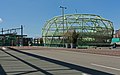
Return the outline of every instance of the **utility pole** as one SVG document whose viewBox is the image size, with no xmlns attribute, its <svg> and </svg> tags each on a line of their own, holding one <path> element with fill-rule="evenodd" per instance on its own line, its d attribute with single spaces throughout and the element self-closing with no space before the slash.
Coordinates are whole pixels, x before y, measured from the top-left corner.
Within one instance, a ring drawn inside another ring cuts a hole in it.
<svg viewBox="0 0 120 75">
<path fill-rule="evenodd" d="M 23 46 L 23 25 L 21 25 L 21 46 Z"/>
<path fill-rule="evenodd" d="M 68 9 L 65 7 L 61 6 L 59 7 L 63 10 L 62 11 L 63 23 L 62 22 L 63 26 L 63 48 L 65 44 L 64 35 L 64 9 Z"/>
<path fill-rule="evenodd" d="M 5 36 L 4 38 L 3 33 L 3 27 L 2 29 L 2 37 L 3 35 L 2 40 L 2 47 L 3 45 Z"/>
<path fill-rule="evenodd" d="M 2 29 L 2 36 L 3 34 L 3 27 Z"/>
</svg>

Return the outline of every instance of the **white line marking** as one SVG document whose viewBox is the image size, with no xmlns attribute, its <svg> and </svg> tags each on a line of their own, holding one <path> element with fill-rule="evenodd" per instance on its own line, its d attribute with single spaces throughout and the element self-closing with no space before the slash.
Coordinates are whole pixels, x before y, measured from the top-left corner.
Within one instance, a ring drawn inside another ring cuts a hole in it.
<svg viewBox="0 0 120 75">
<path fill-rule="evenodd" d="M 107 57 L 120 59 L 120 57 L 118 56 L 107 55 L 97 54 L 93 54 L 98 56 L 102 57 L 100 56 L 105 57 Z"/>
<path fill-rule="evenodd" d="M 4 50 L 6 50 L 6 48 L 4 47 L 1 48 Z"/>
<path fill-rule="evenodd" d="M 91 65 L 101 67 L 110 69 L 120 71 L 120 69 L 112 67 L 110 67 L 102 65 L 91 63 Z"/>
<path fill-rule="evenodd" d="M 91 74 L 83 73 L 81 74 L 84 75 L 89 75 Z"/>
</svg>

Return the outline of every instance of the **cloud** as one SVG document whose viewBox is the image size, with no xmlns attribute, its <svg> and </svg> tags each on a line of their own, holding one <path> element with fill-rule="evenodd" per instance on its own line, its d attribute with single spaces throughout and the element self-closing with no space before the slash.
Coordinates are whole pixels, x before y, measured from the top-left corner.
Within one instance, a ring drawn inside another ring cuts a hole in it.
<svg viewBox="0 0 120 75">
<path fill-rule="evenodd" d="M 3 21 L 1 17 L 0 19 L 0 23 L 4 22 Z"/>
</svg>

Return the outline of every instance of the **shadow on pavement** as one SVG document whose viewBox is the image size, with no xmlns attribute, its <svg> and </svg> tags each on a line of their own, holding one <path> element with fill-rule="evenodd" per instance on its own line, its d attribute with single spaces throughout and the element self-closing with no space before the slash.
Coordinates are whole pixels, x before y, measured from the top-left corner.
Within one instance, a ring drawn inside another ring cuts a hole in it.
<svg viewBox="0 0 120 75">
<path fill-rule="evenodd" d="M 7 75 L 2 66 L 0 64 L 0 75 Z"/>
<path fill-rule="evenodd" d="M 4 50 L 2 50 L 2 51 L 11 56 L 24 63 L 28 65 L 41 72 L 47 75 L 52 75 L 52 74 L 36 66 L 20 58 L 12 54 L 11 54 Z M 31 73 L 31 70 L 29 73 L 29 71 L 25 73 L 15 74 L 18 75 L 24 74 Z M 15 51 L 18 51 L 16 50 L 12 49 Z M 4 75 L 4 74 L 3 73 L 3 75 Z"/>
<path fill-rule="evenodd" d="M 42 60 L 56 64 L 67 67 L 74 70 L 81 71 L 81 72 L 93 75 L 113 75 L 113 74 L 108 73 L 96 70 L 88 68 L 81 66 L 80 66 L 66 62 L 61 61 L 49 58 L 37 55 L 25 52 L 11 48 L 8 49 L 10 49 L 16 51 L 20 53 L 26 54 L 26 55 L 34 57 L 39 59 Z M 40 71 L 45 74 L 48 75 L 52 75 L 52 74 L 34 65 L 29 63 L 29 62 L 23 60 L 11 54 L 7 53 L 8 54 L 23 62 L 34 68 L 39 71 Z M 3 49 L 3 51 L 4 51 L 4 50 Z"/>
</svg>

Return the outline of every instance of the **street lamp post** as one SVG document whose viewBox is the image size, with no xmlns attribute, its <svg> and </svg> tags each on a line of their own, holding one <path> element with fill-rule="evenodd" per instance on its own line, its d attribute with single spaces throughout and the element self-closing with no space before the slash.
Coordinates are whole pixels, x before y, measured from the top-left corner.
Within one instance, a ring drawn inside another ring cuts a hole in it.
<svg viewBox="0 0 120 75">
<path fill-rule="evenodd" d="M 64 9 L 68 9 L 65 7 L 61 6 L 59 7 L 63 10 L 62 11 L 63 23 L 62 22 L 63 26 L 63 48 L 65 43 L 64 38 Z"/>
</svg>

